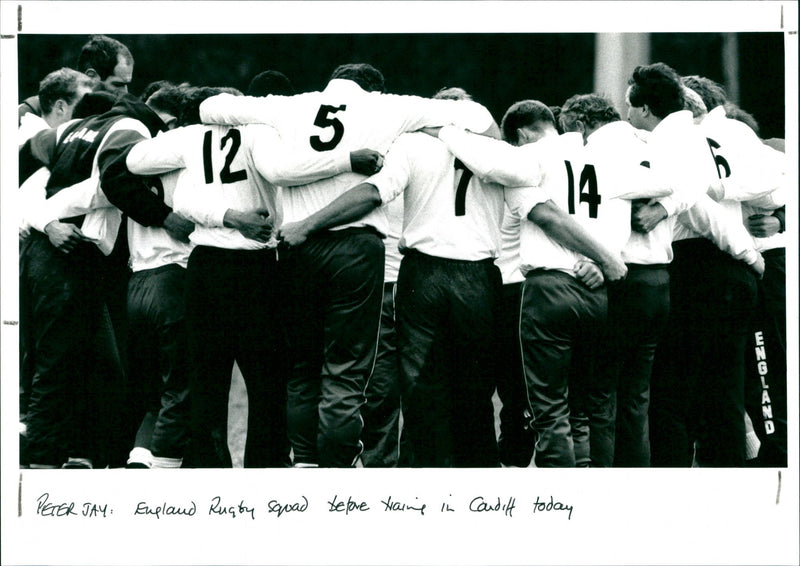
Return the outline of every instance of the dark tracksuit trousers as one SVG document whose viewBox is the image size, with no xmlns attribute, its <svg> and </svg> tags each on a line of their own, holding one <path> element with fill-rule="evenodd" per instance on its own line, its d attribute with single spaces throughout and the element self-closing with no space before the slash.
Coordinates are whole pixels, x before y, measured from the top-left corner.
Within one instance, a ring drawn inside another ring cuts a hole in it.
<svg viewBox="0 0 800 566">
<path fill-rule="evenodd" d="M 744 398 L 745 347 L 756 302 L 756 277 L 747 265 L 730 257 L 708 240 L 693 238 L 673 243 L 674 259 L 670 266 L 670 314 L 666 332 L 657 349 L 651 382 L 650 430 L 651 434 L 651 465 L 655 467 L 690 467 L 693 462 L 693 451 L 696 442 L 696 460 L 701 466 L 730 467 L 744 466 L 745 459 Z"/>
<path fill-rule="evenodd" d="M 363 426 L 361 414 L 367 383 L 374 368 L 380 322 L 384 260 L 384 247 L 381 237 L 372 228 L 349 228 L 315 234 L 301 245 L 281 252 L 281 267 L 287 278 L 286 292 L 288 311 L 286 321 L 290 344 L 292 369 L 290 373 L 288 391 L 288 431 L 296 464 L 316 464 L 323 467 L 353 467 L 363 448 L 360 438 Z"/>
<path fill-rule="evenodd" d="M 493 346 L 495 319 L 501 285 L 500 271 L 491 260 L 463 261 L 435 257 L 409 250 L 402 259 L 397 286 L 398 347 L 400 354 L 404 422 L 401 461 L 405 467 L 497 467 L 499 462 L 494 426 L 492 395 L 494 390 L 493 367 L 496 358 Z"/>
<path fill-rule="evenodd" d="M 608 302 L 609 324 L 613 338 L 613 348 L 609 349 L 616 385 L 616 418 L 614 467 L 650 467 L 650 447 L 648 415 L 649 411 L 651 375 L 656 348 L 666 325 L 670 306 L 669 273 L 666 265 L 645 265 L 629 264 L 627 278 L 608 286 Z"/>
<path fill-rule="evenodd" d="M 400 395 L 399 362 L 395 316 L 395 282 L 384 282 L 379 338 L 374 370 L 366 389 L 366 401 L 361 411 L 364 423 L 362 438 L 364 448 L 361 461 L 365 467 L 396 467 L 399 459 L 399 448 L 401 399 Z"/>
<path fill-rule="evenodd" d="M 134 446 L 148 448 L 156 457 L 183 458 L 189 438 L 189 358 L 186 342 L 185 300 L 186 290 L 186 269 L 176 263 L 133 273 L 128 284 L 127 308 L 128 328 L 128 355 L 130 362 L 128 377 L 128 397 L 133 418 L 138 425 Z"/>
<path fill-rule="evenodd" d="M 33 231 L 23 244 L 20 260 L 20 298 L 22 327 L 21 334 L 28 344 L 27 355 L 31 370 L 29 387 L 25 398 L 29 462 L 36 464 L 59 466 L 69 457 L 82 457 L 94 460 L 95 465 L 105 465 L 108 458 L 108 446 L 100 429 L 115 431 L 115 422 L 111 421 L 98 422 L 101 414 L 119 414 L 118 397 L 110 394 L 120 384 L 121 372 L 113 334 L 99 289 L 99 278 L 103 257 L 97 247 L 90 243 L 81 244 L 67 254 L 55 249 L 44 234 Z M 102 395 L 106 387 L 110 395 Z M 101 410 L 100 403 L 107 406 Z"/>
<path fill-rule="evenodd" d="M 535 433 L 530 425 L 531 417 L 528 406 L 519 335 L 520 309 L 523 283 L 503 284 L 497 316 L 496 337 L 494 341 L 496 386 L 498 396 L 502 404 L 500 412 L 500 433 L 498 441 L 500 460 L 504 466 L 529 467 L 533 456 L 535 443 Z"/>
<path fill-rule="evenodd" d="M 785 248 L 767 250 L 762 253 L 766 267 L 763 278 L 758 281 L 758 304 L 752 331 L 748 339 L 747 351 L 746 406 L 761 444 L 758 456 L 753 463 L 757 466 L 774 467 L 787 467 L 787 433 L 788 429 L 787 406 L 786 294 Z"/>
<path fill-rule="evenodd" d="M 289 450 L 286 432 L 286 347 L 284 329 L 286 322 L 281 309 L 282 297 L 275 250 L 236 250 L 199 246 L 193 250 L 188 263 L 186 277 L 186 314 L 190 365 L 191 425 L 192 437 L 185 467 L 231 467 L 232 463 L 227 441 L 228 402 L 234 362 L 238 364 L 244 378 L 248 400 L 247 435 L 244 456 L 244 467 L 279 467 L 287 464 Z"/>
<path fill-rule="evenodd" d="M 537 439 L 534 460 L 537 467 L 611 466 L 613 462 L 615 414 L 614 409 L 613 382 L 609 371 L 599 363 L 598 350 L 608 344 L 607 327 L 607 293 L 605 287 L 591 291 L 570 275 L 556 270 L 535 270 L 527 274 L 523 289 L 520 328 L 520 335 L 528 396 Z"/>
</svg>

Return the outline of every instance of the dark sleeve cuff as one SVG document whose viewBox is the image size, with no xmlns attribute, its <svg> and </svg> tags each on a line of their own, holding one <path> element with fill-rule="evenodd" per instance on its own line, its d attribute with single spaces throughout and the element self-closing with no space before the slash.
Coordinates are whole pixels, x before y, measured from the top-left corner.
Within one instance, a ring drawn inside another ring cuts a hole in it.
<svg viewBox="0 0 800 566">
<path fill-rule="evenodd" d="M 773 214 L 774 217 L 778 218 L 780 225 L 779 233 L 783 233 L 785 230 L 785 206 L 774 211 Z"/>
</svg>

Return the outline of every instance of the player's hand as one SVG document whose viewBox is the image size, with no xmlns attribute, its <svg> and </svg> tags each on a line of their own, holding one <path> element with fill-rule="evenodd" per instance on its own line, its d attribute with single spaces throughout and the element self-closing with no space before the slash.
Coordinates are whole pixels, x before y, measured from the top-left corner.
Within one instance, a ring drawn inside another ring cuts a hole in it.
<svg viewBox="0 0 800 566">
<path fill-rule="evenodd" d="M 590 289 L 594 290 L 602 286 L 604 282 L 604 278 L 601 270 L 595 263 L 585 260 L 580 260 L 575 264 L 574 269 L 575 277 L 584 285 Z"/>
<path fill-rule="evenodd" d="M 440 132 L 442 128 L 441 126 L 439 127 L 425 127 L 420 130 L 419 131 L 435 138 L 438 138 Z"/>
<path fill-rule="evenodd" d="M 755 237 L 763 238 L 771 236 L 778 233 L 780 229 L 780 220 L 775 216 L 759 214 L 755 214 L 748 217 L 746 226 L 751 235 Z"/>
<path fill-rule="evenodd" d="M 600 265 L 600 269 L 601 269 L 606 281 L 612 282 L 624 279 L 628 270 L 626 265 L 619 256 L 612 256 Z"/>
<path fill-rule="evenodd" d="M 69 223 L 65 223 L 55 220 L 47 224 L 44 229 L 52 245 L 64 253 L 69 253 L 81 242 L 92 241 L 85 236 L 77 226 Z"/>
<path fill-rule="evenodd" d="M 189 241 L 189 236 L 195 228 L 195 224 L 174 212 L 170 212 L 165 219 L 163 223 L 163 227 L 171 236 L 180 241 L 188 243 Z"/>
<path fill-rule="evenodd" d="M 306 241 L 311 232 L 308 227 L 303 221 L 299 222 L 284 224 L 279 230 L 278 235 L 278 239 L 288 246 L 290 247 L 299 245 Z"/>
<path fill-rule="evenodd" d="M 667 217 L 667 213 L 663 206 L 656 202 L 651 204 L 641 206 L 632 210 L 631 221 L 631 227 L 634 231 L 642 233 L 649 233 L 656 225 Z"/>
<path fill-rule="evenodd" d="M 360 149 L 350 153 L 351 168 L 353 172 L 362 174 L 368 176 L 372 175 L 380 171 L 383 165 L 384 158 L 379 152 L 368 149 Z"/>
<path fill-rule="evenodd" d="M 259 209 L 254 209 L 244 212 L 229 209 L 224 216 L 224 225 L 237 230 L 244 236 L 249 239 L 265 243 L 269 241 L 273 232 L 273 223 L 268 210 L 263 208 Z"/>
</svg>

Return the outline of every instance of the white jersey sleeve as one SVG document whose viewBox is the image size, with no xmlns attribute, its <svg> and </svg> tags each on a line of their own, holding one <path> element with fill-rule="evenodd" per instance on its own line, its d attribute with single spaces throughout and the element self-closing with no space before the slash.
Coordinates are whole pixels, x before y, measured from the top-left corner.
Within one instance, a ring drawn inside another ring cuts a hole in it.
<svg viewBox="0 0 800 566">
<path fill-rule="evenodd" d="M 690 111 L 680 111 L 668 115 L 654 129 L 648 139 L 648 151 L 652 170 L 663 179 L 673 190 L 673 194 L 664 198 L 662 202 L 669 216 L 679 214 L 692 207 L 702 195 L 706 195 L 710 183 L 717 177 L 713 170 L 713 161 L 709 160 L 709 152 L 707 143 L 699 127 L 694 125 Z"/>
<path fill-rule="evenodd" d="M 405 124 L 401 127 L 405 133 L 420 130 L 420 128 L 453 125 L 480 134 L 489 129 L 494 123 L 494 119 L 486 108 L 480 104 L 470 100 L 450 100 L 430 99 L 413 96 L 391 95 L 381 95 L 392 105 L 392 110 L 405 118 Z"/>
<path fill-rule="evenodd" d="M 509 187 L 537 186 L 541 180 L 541 168 L 539 162 L 535 157 L 535 150 L 527 146 L 517 147 L 496 139 L 469 133 L 454 127 L 443 127 L 439 134 L 439 139 L 443 141 L 450 152 L 460 159 L 474 174 L 484 181 L 493 182 Z"/>
<path fill-rule="evenodd" d="M 677 216 L 678 222 L 698 234 L 712 241 L 723 251 L 735 258 L 751 265 L 757 260 L 758 253 L 755 249 L 753 240 L 742 223 L 729 221 L 729 217 L 724 212 L 721 206 L 707 196 L 703 196 L 689 209 Z"/>
<path fill-rule="evenodd" d="M 509 209 L 510 213 L 520 218 L 527 218 L 532 209 L 539 204 L 551 200 L 547 192 L 543 189 L 539 187 L 506 187 L 504 190 L 504 196 L 505 202 Z"/>
<path fill-rule="evenodd" d="M 205 124 L 236 125 L 249 124 L 260 124 L 275 125 L 275 118 L 281 115 L 289 101 L 290 97 L 271 95 L 264 97 L 238 96 L 226 93 L 207 98 L 200 104 L 199 111 L 201 121 Z"/>
<path fill-rule="evenodd" d="M 293 152 L 290 145 L 282 143 L 278 131 L 269 126 L 258 124 L 244 126 L 249 132 L 247 138 L 252 140 L 250 149 L 255 167 L 264 178 L 276 185 L 288 187 L 302 185 L 351 171 L 350 151 L 336 150 L 328 152 Z"/>
<path fill-rule="evenodd" d="M 43 232 L 46 225 L 52 221 L 86 214 L 95 209 L 113 206 L 102 191 L 98 191 L 99 178 L 92 176 L 60 191 L 48 199 L 41 201 L 39 209 L 31 212 L 30 218 L 32 227 Z"/>
<path fill-rule="evenodd" d="M 380 172 L 365 180 L 377 188 L 383 204 L 389 203 L 402 194 L 409 182 L 411 174 L 411 168 L 409 160 L 409 152 L 407 146 L 410 139 L 402 135 L 394 143 L 387 153 L 383 167 Z"/>
<path fill-rule="evenodd" d="M 177 129 L 161 133 L 154 138 L 141 141 L 130 150 L 126 159 L 126 164 L 130 172 L 139 175 L 160 175 L 185 167 L 184 152 L 183 148 L 186 142 L 187 128 L 177 128 Z"/>
<path fill-rule="evenodd" d="M 664 179 L 650 168 L 646 155 L 646 144 L 640 140 L 634 128 L 626 122 L 620 120 L 603 125 L 588 136 L 585 148 L 586 162 L 593 165 L 597 170 L 596 172 L 603 185 L 603 193 L 608 198 L 620 198 L 626 200 L 632 200 L 642 198 L 656 198 L 668 196 L 673 192 Z"/>
<path fill-rule="evenodd" d="M 711 111 L 701 124 L 711 155 L 716 165 L 722 190 L 721 200 L 738 201 L 749 201 L 765 196 L 782 184 L 787 165 L 785 155 L 763 143 L 751 128 L 741 122 L 727 118 L 723 107 L 718 107 Z"/>
<path fill-rule="evenodd" d="M 46 199 L 46 186 L 50 176 L 50 172 L 46 167 L 42 167 L 32 175 L 21 185 L 17 194 L 18 202 L 20 213 L 20 228 L 27 229 L 31 227 L 43 232 L 48 220 L 43 223 L 41 222 L 47 219 L 36 218 L 37 214 L 41 209 Z"/>
<path fill-rule="evenodd" d="M 452 124 L 477 132 L 482 132 L 488 129 L 494 122 L 491 115 L 485 107 L 472 101 L 432 100 L 420 97 L 375 93 L 368 93 L 369 97 L 381 101 L 377 103 L 403 120 L 397 133 L 416 131 L 427 126 L 440 126 Z M 200 104 L 200 118 L 203 123 L 216 124 L 265 124 L 278 127 L 285 116 L 294 113 L 297 106 L 303 104 L 302 98 L 312 96 L 319 96 L 319 93 L 307 93 L 291 97 L 279 96 L 255 97 L 221 94 L 208 98 Z M 332 125 L 333 120 L 321 110 L 323 118 L 317 117 L 321 126 Z M 335 80 L 331 84 L 338 83 L 344 82 Z"/>
</svg>

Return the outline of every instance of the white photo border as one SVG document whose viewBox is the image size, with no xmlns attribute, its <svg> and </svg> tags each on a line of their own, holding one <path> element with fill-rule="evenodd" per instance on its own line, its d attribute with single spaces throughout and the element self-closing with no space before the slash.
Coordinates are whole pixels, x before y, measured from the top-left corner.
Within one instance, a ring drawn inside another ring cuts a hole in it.
<svg viewBox="0 0 800 566">
<path fill-rule="evenodd" d="M 787 154 L 798 156 L 797 64 L 797 3 L 791 2 L 337 2 L 0 2 L 0 105 L 4 119 L 0 123 L 1 188 L 0 193 L 0 312 L 2 316 L 2 444 L 2 498 L 2 564 L 755 564 L 796 564 L 800 558 L 798 503 L 798 350 L 789 351 L 789 467 L 784 469 L 585 470 L 183 470 L 179 472 L 111 470 L 84 473 L 19 470 L 17 441 L 18 291 L 16 214 L 14 201 L 16 124 L 10 118 L 17 103 L 17 39 L 20 34 L 159 34 L 382 33 L 725 32 L 768 31 L 785 33 Z M 788 344 L 798 345 L 798 194 L 789 202 L 787 269 Z M 45 517 L 37 513 L 46 493 L 49 504 L 75 503 L 73 517 Z M 144 501 L 152 511 L 161 506 L 196 511 L 194 515 L 134 515 Z M 386 513 L 382 502 L 390 496 L 422 511 Z M 502 507 L 498 512 L 469 513 L 477 497 Z M 308 503 L 308 509 L 269 513 L 271 499 L 287 505 Z M 330 512 L 332 497 L 355 502 L 351 512 Z M 208 515 L 216 497 L 238 514 Z M 796 182 L 798 161 L 790 160 Z M 369 512 L 356 510 L 361 502 L 371 508 Z M 536 500 L 546 505 L 534 514 Z"/>
</svg>

